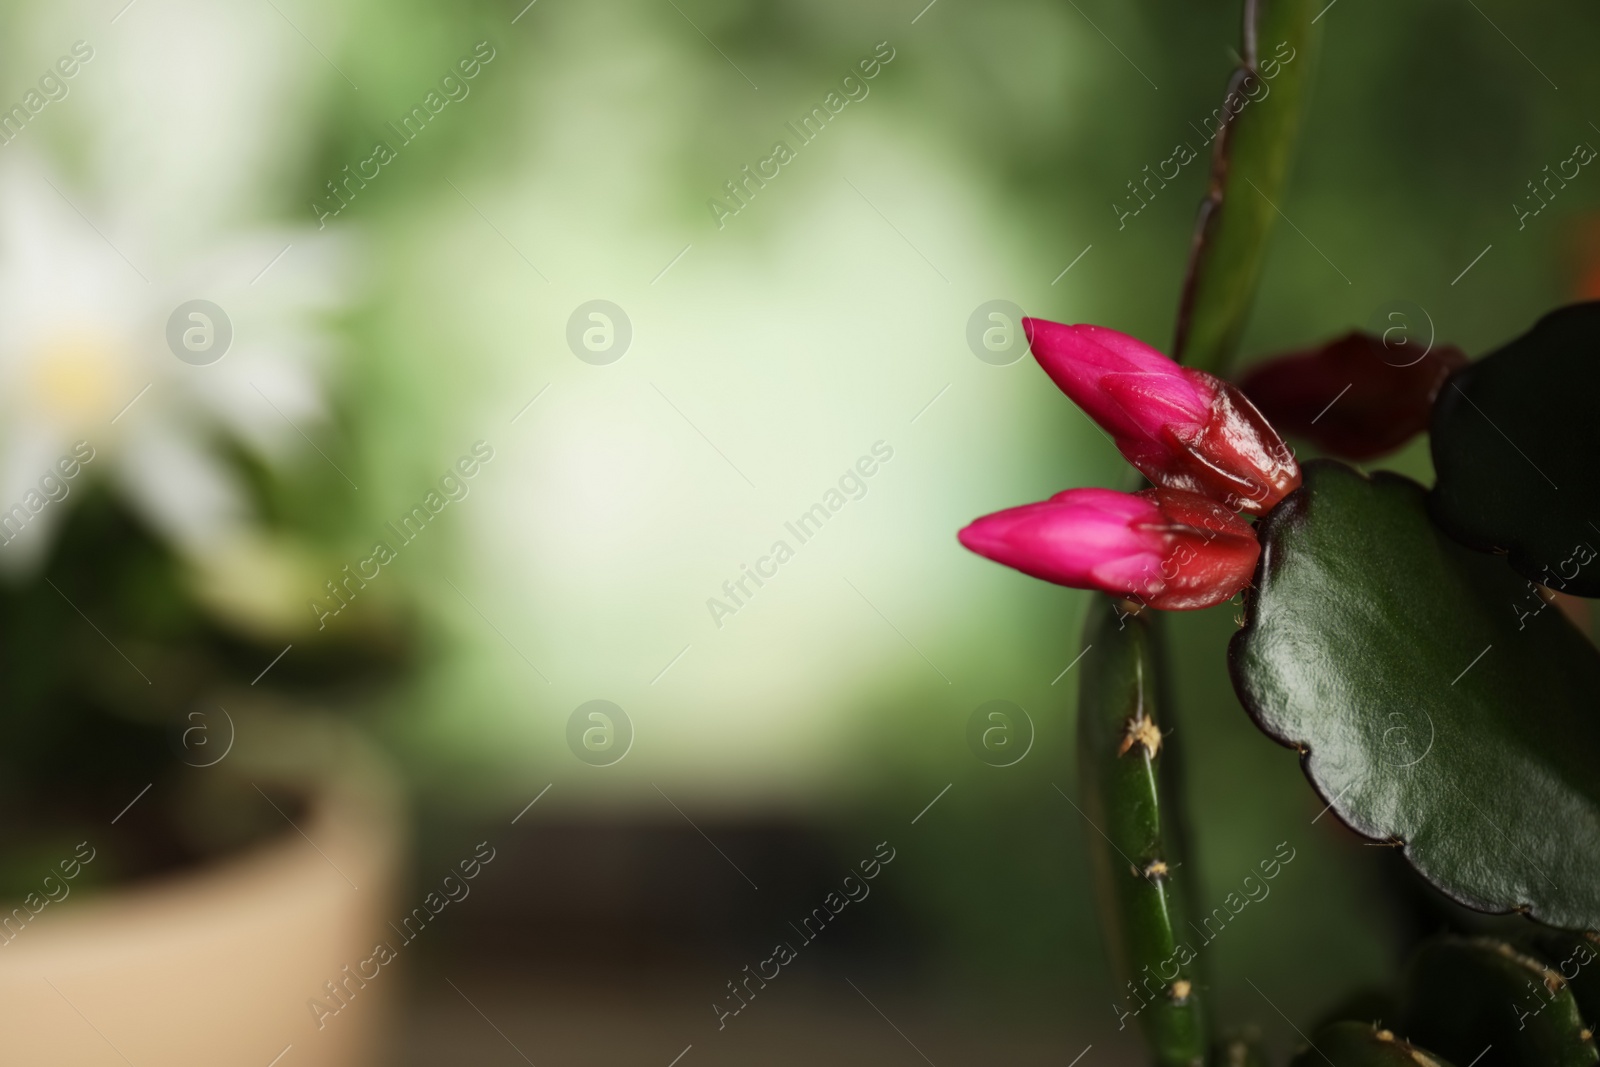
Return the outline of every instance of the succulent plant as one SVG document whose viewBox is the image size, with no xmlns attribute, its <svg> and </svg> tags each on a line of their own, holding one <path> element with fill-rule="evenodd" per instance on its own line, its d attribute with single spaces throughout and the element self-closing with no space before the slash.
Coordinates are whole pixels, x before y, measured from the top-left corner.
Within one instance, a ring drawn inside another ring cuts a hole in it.
<svg viewBox="0 0 1600 1067">
<path fill-rule="evenodd" d="M 1104 928 L 1117 977 L 1119 1024 L 1138 1026 L 1158 1067 L 1238 1067 L 1269 1062 L 1254 1037 L 1215 1034 L 1210 988 L 1190 939 L 1181 806 L 1160 642 L 1160 611 L 1208 608 L 1242 595 L 1241 627 L 1226 653 L 1239 703 L 1266 735 L 1298 752 L 1306 778 L 1336 818 L 1361 835 L 1395 847 L 1419 878 L 1465 909 L 1525 917 L 1511 939 L 1446 933 L 1423 943 L 1385 998 L 1350 1003 L 1308 1037 L 1292 1066 L 1561 1067 L 1600 1063 L 1591 1022 L 1599 1020 L 1600 870 L 1600 650 L 1551 603 L 1557 594 L 1600 596 L 1600 441 L 1588 411 L 1600 386 L 1600 302 L 1550 312 L 1526 334 L 1476 362 L 1447 344 L 1399 359 L 1387 339 L 1354 332 L 1260 364 L 1239 387 L 1225 380 L 1261 272 L 1274 201 L 1282 191 L 1317 48 L 1319 2 L 1247 2 L 1242 62 L 1229 91 L 1257 74 L 1257 44 L 1280 41 L 1303 60 L 1279 68 L 1273 94 L 1233 114 L 1217 145 L 1181 300 L 1174 359 L 1112 328 L 1027 320 L 1032 352 L 1054 382 L 1105 430 L 1150 487 L 1132 493 L 1084 487 L 976 520 L 960 534 L 968 549 L 1049 582 L 1099 591 L 1087 614 L 1078 699 L 1079 809 L 1099 832 L 1089 837 Z M 1380 457 L 1427 428 L 1438 478 L 1432 488 L 1388 471 L 1368 475 L 1340 461 Z M 1354 396 L 1333 424 L 1317 429 L 1311 402 L 1335 399 L 1338 378 Z M 1279 431 L 1310 439 L 1326 456 L 1300 466 Z"/>
</svg>

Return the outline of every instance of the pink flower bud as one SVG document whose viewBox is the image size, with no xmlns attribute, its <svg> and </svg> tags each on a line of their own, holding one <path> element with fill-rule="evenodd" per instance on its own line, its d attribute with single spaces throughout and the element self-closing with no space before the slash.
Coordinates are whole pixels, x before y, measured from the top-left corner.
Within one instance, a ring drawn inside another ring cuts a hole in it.
<svg viewBox="0 0 1600 1067">
<path fill-rule="evenodd" d="M 1041 579 L 1066 586 L 1100 590 L 1168 611 L 1204 608 L 1229 600 L 1250 581 L 1260 550 L 1253 528 L 1224 506 L 1191 492 L 1161 488 L 1130 494 L 1095 488 L 1080 488 L 1057 493 L 1050 500 L 1009 509 L 976 520 L 959 533 L 960 543 L 975 553 Z"/>
<path fill-rule="evenodd" d="M 1033 355 L 1056 384 L 1112 437 L 1123 456 L 1151 481 L 1162 487 L 1187 490 L 1222 502 L 1232 509 L 1262 515 L 1301 483 L 1298 465 L 1282 440 L 1239 389 L 1203 371 L 1183 367 L 1133 337 L 1100 327 L 1023 319 Z"/>
</svg>

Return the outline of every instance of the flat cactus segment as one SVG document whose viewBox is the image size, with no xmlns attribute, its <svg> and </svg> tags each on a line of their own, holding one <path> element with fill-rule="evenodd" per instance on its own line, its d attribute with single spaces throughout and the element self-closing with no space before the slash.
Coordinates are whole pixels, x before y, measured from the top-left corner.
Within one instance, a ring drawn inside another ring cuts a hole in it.
<svg viewBox="0 0 1600 1067">
<path fill-rule="evenodd" d="M 1312 1037 L 1310 1047 L 1303 1050 L 1290 1061 L 1290 1067 L 1375 1067 L 1451 1067 L 1451 1063 L 1443 1057 L 1416 1046 L 1397 1036 L 1391 1031 L 1368 1023 L 1346 1021 L 1332 1024 L 1321 1029 Z"/>
<path fill-rule="evenodd" d="M 1600 653 L 1555 609 L 1520 619 L 1515 609 L 1526 586 L 1501 560 L 1465 549 L 1431 522 L 1419 484 L 1383 471 L 1369 478 L 1335 461 L 1315 460 L 1304 467 L 1304 484 L 1257 525 L 1263 549 L 1253 588 L 1246 591 L 1246 623 L 1229 648 L 1234 685 L 1245 708 L 1267 734 L 1300 752 L 1305 773 L 1335 815 L 1366 837 L 1400 844 L 1409 863 L 1431 883 L 1468 907 L 1494 912 L 1520 910 L 1551 926 L 1600 930 L 1600 673 Z"/>
<path fill-rule="evenodd" d="M 1409 1036 L 1462 1062 L 1478 1059 L 1477 1067 L 1588 1067 L 1600 1061 L 1592 1035 L 1565 978 L 1544 963 L 1496 939 L 1445 937 L 1430 942 L 1417 953 L 1407 975 L 1405 1028 Z"/>
</svg>

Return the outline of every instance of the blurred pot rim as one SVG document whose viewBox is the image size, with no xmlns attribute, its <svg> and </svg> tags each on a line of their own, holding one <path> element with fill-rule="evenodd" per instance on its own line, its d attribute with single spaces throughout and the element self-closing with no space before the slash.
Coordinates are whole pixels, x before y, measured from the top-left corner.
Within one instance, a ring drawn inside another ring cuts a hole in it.
<svg viewBox="0 0 1600 1067">
<path fill-rule="evenodd" d="M 109 958 L 128 953 L 146 956 L 157 939 L 168 953 L 227 934 L 247 908 L 259 925 L 292 920 L 309 909 L 327 907 L 329 884 L 348 884 L 359 898 L 377 895 L 379 909 L 388 904 L 405 844 L 402 790 L 388 759 L 353 725 L 321 716 L 257 709 L 239 717 L 254 736 L 228 773 L 246 785 L 271 785 L 299 793 L 305 800 L 305 813 L 273 835 L 240 850 L 138 883 L 100 888 L 87 901 L 45 905 L 9 942 L 0 941 L 0 977 L 23 970 L 35 974 L 46 959 L 52 973 L 69 973 L 77 966 L 99 966 Z M 371 899 L 351 904 L 352 910 L 371 910 Z"/>
</svg>

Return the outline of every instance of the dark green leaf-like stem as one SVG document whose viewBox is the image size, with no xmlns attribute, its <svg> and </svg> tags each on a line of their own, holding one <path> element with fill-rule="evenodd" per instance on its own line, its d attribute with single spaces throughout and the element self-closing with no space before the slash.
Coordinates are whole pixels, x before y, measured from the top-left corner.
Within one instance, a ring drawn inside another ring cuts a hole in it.
<svg viewBox="0 0 1600 1067">
<path fill-rule="evenodd" d="M 1434 940 L 1420 950 L 1408 973 L 1406 1031 L 1412 1038 L 1453 1057 L 1458 1062 L 1476 1061 L 1478 1067 L 1588 1067 L 1600 1061 L 1592 1037 L 1566 980 L 1543 963 L 1491 938 L 1452 938 Z"/>
<path fill-rule="evenodd" d="M 1304 483 L 1258 525 L 1264 552 L 1246 602 L 1247 625 L 1233 640 L 1230 658 L 1235 687 L 1246 708 L 1268 735 L 1300 751 L 1306 773 L 1336 815 L 1361 834 L 1402 845 L 1407 859 L 1427 880 L 1467 906 L 1486 911 L 1522 910 L 1551 925 L 1574 929 L 1600 929 L 1600 653 L 1553 608 L 1529 615 L 1516 609 L 1528 597 L 1523 583 L 1498 559 L 1462 548 L 1430 522 L 1420 485 L 1383 472 L 1369 478 L 1335 461 L 1317 460 L 1304 467 Z"/>
<path fill-rule="evenodd" d="M 1389 1031 L 1364 1022 L 1347 1021 L 1334 1023 L 1320 1029 L 1312 1037 L 1309 1046 L 1291 1060 L 1290 1067 L 1376 1067 L 1452 1067 L 1444 1058 L 1413 1045 Z"/>
</svg>

